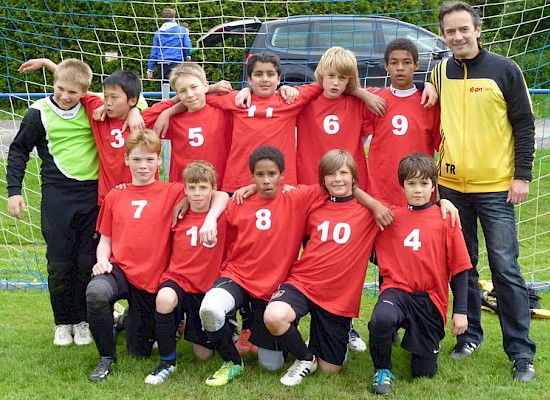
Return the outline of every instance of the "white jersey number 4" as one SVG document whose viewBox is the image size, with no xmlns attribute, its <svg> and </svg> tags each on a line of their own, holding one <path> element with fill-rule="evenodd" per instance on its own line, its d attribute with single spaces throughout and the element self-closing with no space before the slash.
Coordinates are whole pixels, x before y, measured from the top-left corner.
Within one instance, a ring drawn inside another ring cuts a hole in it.
<svg viewBox="0 0 550 400">
<path fill-rule="evenodd" d="M 404 240 L 404 243 L 403 243 L 405 247 L 411 247 L 413 251 L 417 251 L 419 250 L 421 246 L 420 235 L 420 229 L 413 229 L 409 234 Z"/>
</svg>

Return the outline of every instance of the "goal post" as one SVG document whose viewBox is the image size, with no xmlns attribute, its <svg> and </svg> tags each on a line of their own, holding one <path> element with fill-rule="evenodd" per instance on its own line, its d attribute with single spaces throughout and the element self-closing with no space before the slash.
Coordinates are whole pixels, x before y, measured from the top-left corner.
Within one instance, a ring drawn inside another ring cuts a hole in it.
<svg viewBox="0 0 550 400">
<path fill-rule="evenodd" d="M 40 160 L 32 155 L 27 168 L 23 193 L 29 208 L 21 221 L 16 221 L 7 213 L 6 166 L 9 145 L 31 102 L 52 92 L 53 77 L 47 70 L 21 74 L 17 70 L 22 62 L 31 58 L 47 57 L 57 62 L 69 58 L 78 58 L 88 63 L 94 72 L 91 91 L 100 92 L 102 80 L 117 69 L 130 69 L 143 78 L 143 91 L 150 102 L 160 99 L 156 81 L 147 79 L 147 62 L 150 55 L 154 32 L 163 24 L 160 15 L 164 8 L 175 8 L 177 21 L 189 23 L 189 33 L 194 47 L 200 37 L 219 24 L 250 19 L 264 22 L 283 17 L 302 15 L 379 15 L 414 24 L 437 34 L 439 30 L 437 16 L 442 0 L 404 1 L 399 2 L 348 0 L 260 0 L 252 1 L 230 0 L 169 1 L 163 0 L 83 0 L 76 2 L 53 2 L 46 0 L 11 0 L 0 4 L 0 35 L 2 42 L 0 73 L 0 148 L 2 155 L 0 173 L 0 269 L 0 289 L 47 288 L 45 246 L 40 229 Z M 547 22 L 550 15 L 550 5 L 547 0 L 469 0 L 483 19 L 482 41 L 485 48 L 514 60 L 522 70 L 530 90 L 536 121 L 537 147 L 528 202 L 516 207 L 520 248 L 520 263 L 525 279 L 540 288 L 550 290 L 550 115 L 550 29 Z M 210 81 L 229 80 L 237 88 L 243 83 L 243 65 L 248 49 L 256 35 L 255 31 L 243 30 L 240 34 L 228 36 L 218 45 L 194 49 L 192 58 L 203 65 Z M 488 277 L 486 252 L 481 251 L 479 266 L 481 276 Z M 376 280 L 374 273 L 369 273 L 368 280 Z M 481 248 L 484 242 L 480 237 Z"/>
</svg>

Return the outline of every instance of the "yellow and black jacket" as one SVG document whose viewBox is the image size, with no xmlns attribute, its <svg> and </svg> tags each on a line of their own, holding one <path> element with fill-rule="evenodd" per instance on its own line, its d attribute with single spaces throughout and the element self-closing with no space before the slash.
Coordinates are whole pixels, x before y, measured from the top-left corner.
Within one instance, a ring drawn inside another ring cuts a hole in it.
<svg viewBox="0 0 550 400">
<path fill-rule="evenodd" d="M 473 59 L 459 60 L 452 57 L 443 61 L 434 68 L 431 79 L 440 97 L 442 139 L 440 148 L 439 171 L 439 183 L 445 187 L 465 193 L 497 192 L 509 190 L 513 178 L 531 180 L 534 151 L 534 117 L 526 84 L 520 69 L 514 62 L 506 58 L 481 49 L 479 54 Z"/>
</svg>

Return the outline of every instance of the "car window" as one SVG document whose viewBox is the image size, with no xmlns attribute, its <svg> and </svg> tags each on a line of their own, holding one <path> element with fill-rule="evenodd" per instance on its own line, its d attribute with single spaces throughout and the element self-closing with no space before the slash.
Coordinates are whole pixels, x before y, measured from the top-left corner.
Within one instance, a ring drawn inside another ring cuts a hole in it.
<svg viewBox="0 0 550 400">
<path fill-rule="evenodd" d="M 386 44 L 397 38 L 407 38 L 414 42 L 418 49 L 419 53 L 431 53 L 438 45 L 437 39 L 427 33 L 413 27 L 406 26 L 395 24 L 382 23 L 382 34 L 384 38 L 384 49 Z"/>
<path fill-rule="evenodd" d="M 316 24 L 316 32 L 312 34 L 312 45 L 320 50 L 325 50 L 333 46 L 340 46 L 361 54 L 371 54 L 375 43 L 375 25 L 369 21 L 346 21 L 330 20 L 328 21 L 322 21 Z"/>
<path fill-rule="evenodd" d="M 281 48 L 306 49 L 308 46 L 309 23 L 299 23 L 291 24 L 287 24 L 276 27 L 273 31 L 270 42 L 271 46 Z"/>
</svg>

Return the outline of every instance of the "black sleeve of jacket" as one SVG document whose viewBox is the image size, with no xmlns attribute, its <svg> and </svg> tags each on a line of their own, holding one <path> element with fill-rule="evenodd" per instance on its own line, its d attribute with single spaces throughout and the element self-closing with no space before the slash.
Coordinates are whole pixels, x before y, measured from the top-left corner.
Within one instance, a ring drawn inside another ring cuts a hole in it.
<svg viewBox="0 0 550 400">
<path fill-rule="evenodd" d="M 26 167 L 31 152 L 38 142 L 38 138 L 45 137 L 45 131 L 40 116 L 40 111 L 32 108 L 31 107 L 23 119 L 18 132 L 9 148 L 6 177 L 8 192 L 8 196 L 20 195 Z"/>
<path fill-rule="evenodd" d="M 515 63 L 511 62 L 507 72 L 508 89 L 505 94 L 507 105 L 508 118 L 512 126 L 513 134 L 515 138 L 515 166 L 514 179 L 532 179 L 532 170 L 534 158 L 535 144 L 535 135 L 534 116 L 532 110 L 529 93 L 521 71 Z"/>
<path fill-rule="evenodd" d="M 465 270 L 452 277 L 450 282 L 450 286 L 453 293 L 454 298 L 453 305 L 453 314 L 467 314 L 468 290 L 468 270 Z"/>
</svg>

